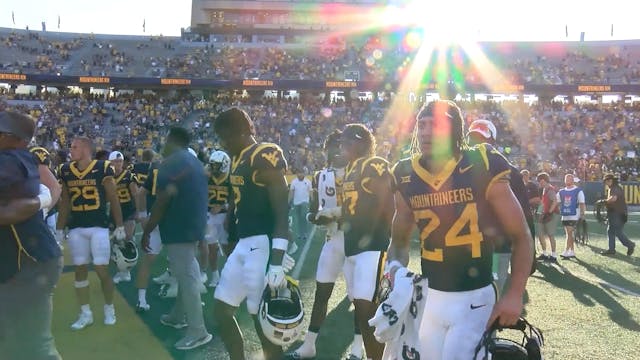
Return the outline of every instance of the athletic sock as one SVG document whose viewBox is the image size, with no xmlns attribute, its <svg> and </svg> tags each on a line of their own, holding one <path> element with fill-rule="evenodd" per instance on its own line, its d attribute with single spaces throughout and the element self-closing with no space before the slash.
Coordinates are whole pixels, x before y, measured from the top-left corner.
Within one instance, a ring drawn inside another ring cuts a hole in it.
<svg viewBox="0 0 640 360">
<path fill-rule="evenodd" d="M 351 347 L 351 354 L 354 355 L 359 358 L 362 358 L 363 352 L 363 339 L 361 334 L 354 334 L 354 338 Z"/>
<path fill-rule="evenodd" d="M 88 314 L 92 313 L 91 308 L 90 310 L 90 305 L 88 304 L 83 305 L 79 306 L 81 307 L 81 311 L 84 313 Z"/>
<path fill-rule="evenodd" d="M 138 289 L 138 300 L 140 304 L 146 304 L 146 289 Z"/>
</svg>

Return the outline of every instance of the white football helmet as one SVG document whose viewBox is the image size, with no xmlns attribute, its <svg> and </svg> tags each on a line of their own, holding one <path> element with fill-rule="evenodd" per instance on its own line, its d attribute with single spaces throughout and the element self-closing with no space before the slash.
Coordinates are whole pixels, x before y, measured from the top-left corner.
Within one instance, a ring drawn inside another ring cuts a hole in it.
<svg viewBox="0 0 640 360">
<path fill-rule="evenodd" d="M 126 241 L 123 245 L 113 244 L 112 248 L 111 257 L 112 261 L 117 265 L 118 270 L 122 272 L 131 270 L 137 263 L 138 259 L 138 251 L 136 246 L 133 241 Z"/>
<path fill-rule="evenodd" d="M 300 338 L 303 330 L 302 326 L 304 315 L 304 309 L 297 281 L 287 276 L 287 285 L 284 289 L 272 290 L 267 286 L 264 291 L 259 308 L 259 320 L 263 333 L 272 343 L 282 346 L 288 346 Z"/>
<path fill-rule="evenodd" d="M 230 165 L 230 158 L 225 152 L 220 150 L 215 150 L 217 151 L 212 152 L 209 158 L 209 164 L 211 165 L 216 164 L 220 164 L 220 172 L 223 173 L 227 174 L 229 173 Z"/>
</svg>

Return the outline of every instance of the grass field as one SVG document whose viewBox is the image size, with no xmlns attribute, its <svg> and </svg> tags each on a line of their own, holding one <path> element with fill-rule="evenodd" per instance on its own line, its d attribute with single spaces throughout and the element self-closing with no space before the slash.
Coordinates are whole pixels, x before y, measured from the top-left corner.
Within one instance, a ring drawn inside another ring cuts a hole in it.
<svg viewBox="0 0 640 360">
<path fill-rule="evenodd" d="M 576 247 L 577 259 L 561 261 L 560 266 L 544 265 L 530 278 L 525 299 L 525 316 L 529 321 L 543 330 L 546 341 L 544 352 L 545 359 L 640 359 L 640 260 L 638 252 L 631 259 L 623 254 L 627 250 L 618 243 L 618 256 L 603 257 L 597 253 L 607 247 L 606 229 L 589 217 L 590 238 L 588 245 Z M 73 293 L 73 274 L 69 271 L 63 275 L 54 296 L 54 332 L 59 350 L 64 358 L 74 360 L 97 359 L 229 359 L 218 336 L 206 347 L 186 352 L 173 351 L 172 344 L 181 337 L 180 331 L 164 327 L 159 323 L 159 316 L 170 308 L 172 301 L 157 298 L 157 285 L 152 286 L 147 297 L 152 307 L 150 312 L 140 315 L 134 312 L 137 295 L 133 283 L 119 284 L 116 299 L 117 323 L 113 328 L 102 325 L 102 299 L 95 273 L 91 275 L 92 305 L 95 321 L 94 325 L 80 332 L 72 332 L 68 327 L 75 319 L 78 309 Z M 351 341 L 353 329 L 353 312 L 345 296 L 344 281 L 339 280 L 330 302 L 328 317 L 318 339 L 318 359 L 337 360 L 345 356 Z M 318 230 L 307 248 L 301 247 L 295 257 L 305 257 L 298 271 L 306 310 L 305 321 L 309 320 L 315 287 L 315 271 L 324 233 Z M 252 323 L 245 309 L 240 308 L 238 319 L 245 335 L 247 352 L 259 359 L 259 345 Z M 212 291 L 202 297 L 205 302 L 205 318 L 209 331 L 215 335 L 219 332 L 212 316 Z M 633 215 L 625 228 L 632 240 L 640 245 L 640 215 Z M 413 257 L 410 267 L 417 270 L 419 264 L 417 242 L 413 243 Z M 559 253 L 565 248 L 563 229 L 558 228 L 557 238 Z M 166 265 L 160 262 L 156 265 L 155 274 L 161 273 Z"/>
</svg>

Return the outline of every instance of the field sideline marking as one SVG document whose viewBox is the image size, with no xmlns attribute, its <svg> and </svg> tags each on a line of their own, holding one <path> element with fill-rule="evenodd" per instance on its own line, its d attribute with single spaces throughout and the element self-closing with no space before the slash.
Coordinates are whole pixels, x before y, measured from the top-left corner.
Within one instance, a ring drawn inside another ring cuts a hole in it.
<svg viewBox="0 0 640 360">
<path fill-rule="evenodd" d="M 317 227 L 316 225 L 313 225 L 306 242 L 304 246 L 300 255 L 296 261 L 296 265 L 291 274 L 294 279 L 298 279 L 304 263 L 312 241 L 314 237 Z"/>
<path fill-rule="evenodd" d="M 640 293 L 637 293 L 620 286 L 610 283 L 597 277 L 589 276 L 582 275 L 574 272 L 571 272 L 572 275 L 590 283 L 608 287 L 619 291 L 628 295 L 636 297 L 640 297 Z M 602 236 L 602 234 L 593 232 L 588 232 L 588 234 Z"/>
<path fill-rule="evenodd" d="M 585 281 L 595 284 L 615 289 L 621 292 L 631 296 L 640 297 L 640 294 L 627 289 L 621 286 L 616 285 L 608 282 L 599 278 L 591 276 L 587 276 L 573 272 L 571 272 L 571 275 L 579 278 Z"/>
</svg>

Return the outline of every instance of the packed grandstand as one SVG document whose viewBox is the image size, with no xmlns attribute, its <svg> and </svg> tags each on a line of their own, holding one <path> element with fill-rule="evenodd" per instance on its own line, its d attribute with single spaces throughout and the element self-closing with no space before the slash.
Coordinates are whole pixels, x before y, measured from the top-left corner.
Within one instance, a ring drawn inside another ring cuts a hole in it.
<svg viewBox="0 0 640 360">
<path fill-rule="evenodd" d="M 413 107 L 439 93 L 435 74 L 425 88 L 410 94 L 398 92 L 398 86 L 417 50 L 401 42 L 392 43 L 382 34 L 346 38 L 324 37 L 315 44 L 258 42 L 240 37 L 218 37 L 213 41 L 194 41 L 194 37 L 129 36 L 58 33 L 0 28 L 0 77 L 2 101 L 12 108 L 30 112 L 40 122 L 38 143 L 55 151 L 64 149 L 73 135 L 82 134 L 95 138 L 99 148 L 122 151 L 134 159 L 147 147 L 159 149 L 164 129 L 170 124 L 180 123 L 193 129 L 198 141 L 199 150 L 203 155 L 218 146 L 212 132 L 211 122 L 216 113 L 231 105 L 243 105 L 255 119 L 260 140 L 278 142 L 286 152 L 291 171 L 304 170 L 310 173 L 322 164 L 319 150 L 328 132 L 351 122 L 364 122 L 377 135 L 380 152 L 394 160 L 406 153 L 406 133 L 383 120 L 396 97 Z M 499 90 L 487 89 L 478 68 L 458 48 L 447 53 L 464 74 L 457 96 L 469 122 L 482 117 L 493 121 L 498 127 L 501 151 L 519 166 L 549 172 L 553 176 L 570 171 L 587 180 L 597 180 L 607 171 L 619 172 L 624 180 L 636 180 L 639 176 L 640 105 L 634 95 L 640 93 L 640 41 L 532 43 L 480 43 L 480 48 L 498 69 L 506 82 Z"/>
</svg>

